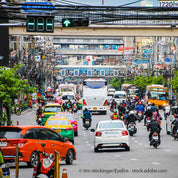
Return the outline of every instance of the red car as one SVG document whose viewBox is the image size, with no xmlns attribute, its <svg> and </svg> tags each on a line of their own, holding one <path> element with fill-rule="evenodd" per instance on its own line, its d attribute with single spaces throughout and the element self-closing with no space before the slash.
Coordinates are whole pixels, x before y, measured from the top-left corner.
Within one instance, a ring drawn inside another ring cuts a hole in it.
<svg viewBox="0 0 178 178">
<path fill-rule="evenodd" d="M 17 144 L 19 147 L 19 161 L 26 162 L 29 166 L 33 167 L 37 165 L 38 165 L 39 162 L 41 157 L 37 151 L 38 150 L 44 152 L 44 150 L 47 154 L 54 153 L 55 150 L 60 153 L 60 157 L 61 161 L 65 161 L 67 165 L 68 164 L 72 164 L 74 159 L 75 161 L 76 159 L 76 151 L 74 146 L 67 139 L 63 137 L 52 129 L 42 126 L 0 126 L 0 144 L 1 150 L 3 154 L 5 162 L 8 162 L 15 161 L 16 149 Z M 44 142 L 46 146 L 44 148 L 40 145 Z"/>
<path fill-rule="evenodd" d="M 68 119 L 69 119 L 69 120 L 73 127 L 74 131 L 74 135 L 77 136 L 78 136 L 78 124 L 77 119 L 74 114 L 73 114 L 69 112 L 59 112 L 61 113 L 56 113 L 55 117 L 56 116 L 60 117 L 58 116 L 62 117 L 60 116 L 65 117 Z"/>
</svg>

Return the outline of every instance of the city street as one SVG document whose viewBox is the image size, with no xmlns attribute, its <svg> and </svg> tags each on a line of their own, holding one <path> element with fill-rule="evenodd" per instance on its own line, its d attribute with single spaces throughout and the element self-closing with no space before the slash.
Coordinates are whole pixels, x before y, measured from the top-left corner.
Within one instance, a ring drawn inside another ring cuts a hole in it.
<svg viewBox="0 0 178 178">
<path fill-rule="evenodd" d="M 100 151 L 97 153 L 94 152 L 93 139 L 93 132 L 89 130 L 85 130 L 82 126 L 81 113 L 80 109 L 76 114 L 78 119 L 79 127 L 79 133 L 78 137 L 75 137 L 75 145 L 77 152 L 77 160 L 73 162 L 73 165 L 66 165 L 64 161 L 60 163 L 61 173 L 64 167 L 67 169 L 67 173 L 69 178 L 95 178 L 106 177 L 104 178 L 128 177 L 132 176 L 134 178 L 142 177 L 149 178 L 168 178 L 166 177 L 174 178 L 178 177 L 176 172 L 178 156 L 177 147 L 178 149 L 178 142 L 174 140 L 171 136 L 166 134 L 165 125 L 165 119 L 162 123 L 161 140 L 161 145 L 156 149 L 149 145 L 148 136 L 149 133 L 143 125 L 143 120 L 141 123 L 137 123 L 137 132 L 134 136 L 130 137 L 131 141 L 131 148 L 130 152 L 123 150 L 108 150 Z M 19 125 L 27 125 L 31 124 L 36 125 L 35 118 L 35 109 L 34 109 L 23 112 L 21 116 L 12 115 L 14 125 L 19 121 Z M 20 163 L 19 178 L 28 178 L 32 177 L 33 169 L 28 167 L 26 163 Z M 110 119 L 110 110 L 107 115 L 93 115 L 92 126 L 91 128 L 95 128 L 97 122 L 101 120 L 106 120 Z M 11 164 L 11 178 L 15 177 L 15 169 L 14 164 Z"/>
</svg>

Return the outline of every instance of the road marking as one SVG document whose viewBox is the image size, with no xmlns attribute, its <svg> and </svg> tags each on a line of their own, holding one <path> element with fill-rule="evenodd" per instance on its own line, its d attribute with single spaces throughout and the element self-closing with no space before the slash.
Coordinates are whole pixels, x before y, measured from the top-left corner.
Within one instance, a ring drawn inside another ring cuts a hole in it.
<svg viewBox="0 0 178 178">
<path fill-rule="evenodd" d="M 138 141 L 136 140 L 133 142 L 138 143 Z"/>
<path fill-rule="evenodd" d="M 138 159 L 135 158 L 133 158 L 129 160 L 135 161 Z"/>
<path fill-rule="evenodd" d="M 119 155 L 115 155 L 113 156 L 120 157 L 120 155 Z"/>
<path fill-rule="evenodd" d="M 169 152 L 173 151 L 171 150 L 165 150 L 163 151 Z"/>
<path fill-rule="evenodd" d="M 160 165 L 160 163 L 156 162 L 152 162 L 152 164 L 156 165 Z"/>
</svg>

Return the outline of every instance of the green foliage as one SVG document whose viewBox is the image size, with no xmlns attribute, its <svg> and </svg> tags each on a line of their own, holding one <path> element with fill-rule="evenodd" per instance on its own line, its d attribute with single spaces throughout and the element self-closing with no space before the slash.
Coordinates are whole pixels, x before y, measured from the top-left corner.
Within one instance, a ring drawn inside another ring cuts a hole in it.
<svg viewBox="0 0 178 178">
<path fill-rule="evenodd" d="M 19 75 L 17 75 L 17 72 L 21 65 L 16 65 L 14 68 L 8 69 L 4 67 L 0 67 L 0 101 L 5 105 L 9 107 L 11 107 L 11 105 L 13 102 L 15 98 L 17 98 L 18 93 L 29 94 L 27 93 L 31 93 L 35 90 L 34 89 L 30 87 L 26 80 L 24 80 L 20 79 Z"/>
<path fill-rule="evenodd" d="M 178 71 L 177 69 L 174 73 L 174 76 L 172 80 L 169 84 L 171 84 L 173 89 L 177 92 L 175 93 L 178 93 Z"/>
<path fill-rule="evenodd" d="M 120 88 L 122 83 L 121 79 L 114 78 L 109 81 L 109 82 L 112 86 L 114 88 L 117 90 L 119 90 L 119 88 Z"/>
<path fill-rule="evenodd" d="M 149 76 L 145 77 L 141 76 L 137 77 L 135 77 L 134 80 L 128 81 L 130 82 L 126 81 L 123 83 L 129 83 L 139 87 L 143 92 L 145 90 L 147 85 L 156 84 L 162 84 L 163 82 L 163 76 L 152 76 L 154 77 Z"/>
</svg>

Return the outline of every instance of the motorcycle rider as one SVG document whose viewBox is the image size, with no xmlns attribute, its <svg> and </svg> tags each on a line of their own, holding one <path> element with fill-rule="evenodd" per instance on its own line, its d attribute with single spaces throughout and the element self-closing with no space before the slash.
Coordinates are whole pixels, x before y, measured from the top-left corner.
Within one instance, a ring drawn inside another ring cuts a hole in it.
<svg viewBox="0 0 178 178">
<path fill-rule="evenodd" d="M 129 115 L 129 110 L 126 110 L 126 112 L 123 117 L 123 120 L 126 125 L 127 125 L 128 121 L 127 119 Z"/>
<path fill-rule="evenodd" d="M 118 112 L 120 116 L 123 114 L 125 114 L 126 110 L 123 104 L 124 103 L 120 103 L 120 105 L 118 107 Z"/>
<path fill-rule="evenodd" d="M 40 115 L 42 115 L 42 106 L 40 104 L 39 107 L 37 110 L 37 117 Z"/>
<path fill-rule="evenodd" d="M 147 128 L 147 132 L 148 131 L 150 130 L 149 139 L 150 142 L 151 140 L 151 138 L 154 132 L 157 132 L 158 134 L 158 139 L 160 144 L 160 133 L 161 129 L 160 125 L 156 122 L 154 118 L 152 118 L 150 123 Z"/>
<path fill-rule="evenodd" d="M 112 116 L 112 120 L 118 120 L 119 118 L 119 116 L 117 112 L 117 110 L 116 108 Z"/>
<path fill-rule="evenodd" d="M 129 116 L 127 118 L 127 126 L 131 123 L 135 123 L 137 119 L 134 113 L 134 111 L 130 111 Z"/>
<path fill-rule="evenodd" d="M 85 123 L 85 119 L 89 119 L 89 123 L 91 126 L 91 122 L 92 120 L 90 111 L 86 108 L 85 109 L 83 113 L 83 127 Z"/>
<path fill-rule="evenodd" d="M 170 111 L 170 105 L 167 103 L 165 108 L 163 109 L 164 113 L 165 120 L 166 120 L 168 115 L 169 115 Z"/>
<path fill-rule="evenodd" d="M 155 112 L 156 111 L 156 107 L 154 103 L 153 104 L 152 102 L 151 107 L 152 112 Z"/>
<path fill-rule="evenodd" d="M 144 121 L 144 125 L 146 125 L 146 120 L 148 117 L 152 118 L 153 114 L 151 110 L 151 106 L 150 108 L 149 106 L 144 114 L 145 116 Z"/>
<path fill-rule="evenodd" d="M 70 99 L 69 98 L 66 104 L 67 109 L 68 109 L 72 108 L 72 112 L 73 110 L 72 103 Z"/>
<path fill-rule="evenodd" d="M 117 102 L 113 99 L 111 103 L 111 110 L 113 110 L 113 106 L 115 106 L 116 108 Z M 115 108 L 114 107 L 114 109 L 115 109 Z"/>
<path fill-rule="evenodd" d="M 161 119 L 161 114 L 160 114 L 158 109 L 156 107 L 156 110 L 153 114 L 153 116 L 156 122 L 160 125 L 161 123 L 162 117 Z"/>
<path fill-rule="evenodd" d="M 172 134 L 173 136 L 175 132 L 178 128 L 178 114 L 175 114 L 175 116 L 176 116 L 174 121 L 171 123 L 174 125 L 172 130 Z"/>
<path fill-rule="evenodd" d="M 139 112 L 142 112 L 142 116 L 145 109 L 141 102 L 139 102 L 135 109 L 137 112 L 137 116 Z"/>
</svg>

